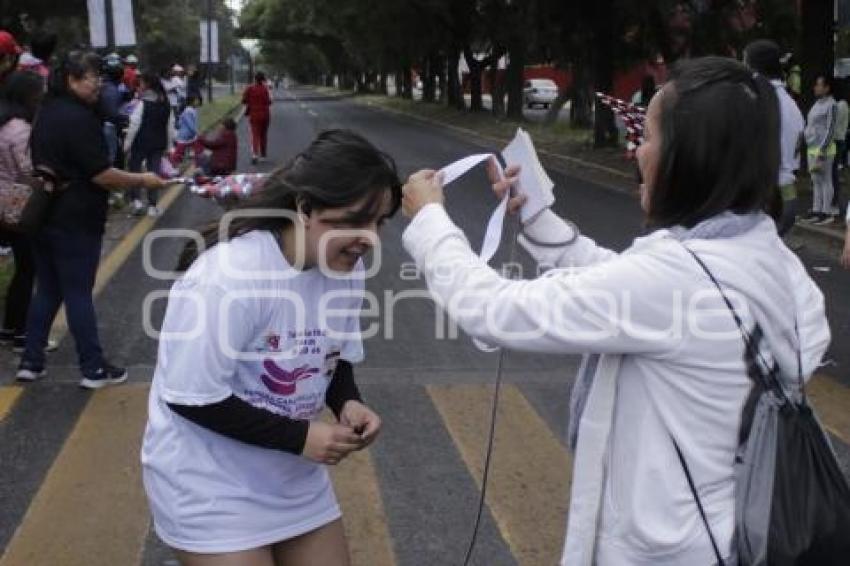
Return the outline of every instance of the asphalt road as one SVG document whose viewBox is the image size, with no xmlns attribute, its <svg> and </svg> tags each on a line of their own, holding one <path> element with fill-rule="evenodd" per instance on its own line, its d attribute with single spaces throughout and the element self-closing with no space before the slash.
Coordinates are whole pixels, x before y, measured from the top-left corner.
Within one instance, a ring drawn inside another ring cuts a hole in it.
<svg viewBox="0 0 850 566">
<path fill-rule="evenodd" d="M 385 418 L 385 435 L 370 449 L 368 466 L 356 468 L 353 488 L 338 483 L 338 491 L 352 490 L 375 505 L 377 516 L 356 498 L 350 514 L 369 524 L 368 538 L 352 540 L 356 564 L 444 565 L 461 562 L 475 513 L 490 391 L 497 367 L 498 355 L 479 352 L 466 337 L 439 338 L 435 329 L 440 319 L 431 301 L 402 295 L 424 289 L 423 281 L 408 277 L 410 260 L 399 244 L 406 221 L 399 216 L 388 223 L 382 233 L 381 270 L 367 285 L 379 299 L 381 332 L 365 341 L 367 357 L 357 373 L 366 400 Z M 564 449 L 569 392 L 578 359 L 568 356 L 542 356 L 511 352 L 505 356 L 506 406 L 495 457 L 493 490 L 483 521 L 474 563 L 483 565 L 550 564 L 559 551 L 564 519 L 547 520 L 546 508 L 565 509 L 564 491 L 569 487 L 569 457 Z M 78 390 L 73 343 L 69 338 L 50 360 L 51 377 L 26 389 L 0 428 L 0 549 L 11 547 L 22 534 L 14 529 L 39 515 L 33 511 L 23 520 L 34 499 L 65 468 L 55 466 L 79 439 L 75 423 L 90 412 L 96 397 Z M 341 127 L 356 129 L 394 157 L 403 176 L 423 167 L 437 168 L 470 153 L 499 150 L 435 127 L 380 112 L 349 101 L 317 96 L 305 88 L 278 94 L 270 135 L 270 153 L 274 162 L 250 166 L 245 123 L 240 126 L 242 171 L 267 170 L 297 154 L 321 129 Z M 145 273 L 142 246 L 138 247 L 97 300 L 103 346 L 112 361 L 130 367 L 132 387 L 150 382 L 158 344 L 144 333 L 142 306 L 149 293 L 168 290 L 171 281 L 153 279 Z M 551 170 L 556 186 L 556 212 L 573 219 L 586 234 L 612 249 L 623 250 L 642 229 L 638 203 L 629 195 Z M 806 248 L 800 256 L 826 294 L 834 337 L 830 358 L 836 363 L 825 371 L 845 387 L 850 387 L 850 307 L 845 299 L 850 279 L 830 255 Z M 480 170 L 462 179 L 448 189 L 446 206 L 472 242 L 480 242 L 486 220 L 495 204 Z M 191 228 L 215 220 L 222 211 L 217 205 L 184 193 L 160 219 L 156 229 Z M 165 237 L 150 241 L 151 265 L 162 270 L 171 269 L 184 242 Z M 151 565 L 170 564 L 170 552 L 145 530 L 138 563 Z M 153 305 L 151 321 L 158 328 L 165 305 L 161 299 Z M 392 558 L 388 563 L 376 557 L 381 544 L 389 545 Z M 526 274 L 534 274 L 534 266 L 521 251 L 518 258 Z M 516 430 L 537 430 L 532 439 L 515 438 Z M 78 563 L 111 564 L 107 556 Z M 510 250 L 502 249 L 494 262 L 505 262 Z M 128 533 L 128 544 L 137 544 L 138 533 Z M 839 443 L 841 457 L 847 461 L 847 447 Z M 144 426 L 136 422 L 114 426 Z"/>
</svg>

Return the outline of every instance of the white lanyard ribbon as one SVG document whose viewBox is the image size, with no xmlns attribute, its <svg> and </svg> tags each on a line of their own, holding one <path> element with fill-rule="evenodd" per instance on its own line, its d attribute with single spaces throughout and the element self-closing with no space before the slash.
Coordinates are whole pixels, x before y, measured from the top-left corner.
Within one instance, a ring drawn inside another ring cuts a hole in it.
<svg viewBox="0 0 850 566">
<path fill-rule="evenodd" d="M 517 192 L 526 196 L 527 200 L 520 212 L 522 221 L 527 222 L 555 202 L 552 190 L 554 184 L 542 168 L 530 137 L 524 130 L 518 129 L 514 138 L 502 152 L 506 162 L 522 166 L 516 185 Z M 505 195 L 491 215 L 487 225 L 479 256 L 485 263 L 489 263 L 499 247 L 509 199 L 512 194 L 507 190 Z M 501 179 L 505 179 L 505 172 L 496 156 L 491 153 L 469 155 L 446 166 L 439 171 L 444 186 L 448 185 L 482 162 L 492 159 Z M 482 351 L 491 352 L 499 349 L 473 338 L 474 343 Z"/>
<path fill-rule="evenodd" d="M 489 262 L 499 248 L 507 204 L 511 193 L 507 192 L 490 217 L 480 251 L 479 256 L 485 263 Z M 444 187 L 462 176 L 480 163 L 489 159 L 493 160 L 501 178 L 504 178 L 504 170 L 494 154 L 487 153 L 485 154 L 477 154 L 466 157 L 452 163 L 441 169 L 439 173 L 442 177 Z"/>
</svg>

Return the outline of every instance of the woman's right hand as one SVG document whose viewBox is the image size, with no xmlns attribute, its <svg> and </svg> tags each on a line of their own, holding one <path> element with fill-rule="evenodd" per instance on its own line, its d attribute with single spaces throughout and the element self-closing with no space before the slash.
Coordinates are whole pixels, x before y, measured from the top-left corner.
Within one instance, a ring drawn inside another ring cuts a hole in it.
<svg viewBox="0 0 850 566">
<path fill-rule="evenodd" d="M 165 188 L 167 186 L 165 180 L 153 173 L 147 172 L 141 174 L 141 184 L 144 188 L 156 190 Z"/>
<path fill-rule="evenodd" d="M 517 181 L 520 169 L 520 165 L 510 165 L 504 172 L 504 177 L 502 177 L 493 159 L 487 162 L 487 172 L 494 192 L 500 201 L 504 198 L 505 193 L 510 190 Z M 510 198 L 507 208 L 509 214 L 517 214 L 527 200 L 526 195 L 518 195 Z"/>
<path fill-rule="evenodd" d="M 310 421 L 307 438 L 301 455 L 317 463 L 329 465 L 336 465 L 351 452 L 361 448 L 362 441 L 352 428 L 344 425 L 327 423 L 320 421 Z"/>
</svg>

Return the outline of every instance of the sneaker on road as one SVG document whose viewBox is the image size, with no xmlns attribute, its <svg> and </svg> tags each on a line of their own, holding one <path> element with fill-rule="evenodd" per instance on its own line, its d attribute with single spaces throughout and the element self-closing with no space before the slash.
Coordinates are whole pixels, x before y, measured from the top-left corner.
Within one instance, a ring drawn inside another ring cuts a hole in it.
<svg viewBox="0 0 850 566">
<path fill-rule="evenodd" d="M 46 370 L 42 367 L 36 366 L 27 362 L 22 361 L 19 366 L 16 376 L 16 380 L 20 381 L 31 382 L 35 381 L 43 377 L 47 374 Z"/>
<path fill-rule="evenodd" d="M 13 340 L 13 347 L 12 349 L 14 353 L 21 354 L 25 351 L 26 343 L 26 336 L 16 336 Z M 46 344 L 44 351 L 48 353 L 55 352 L 58 348 L 58 342 L 54 340 L 49 339 Z"/>
<path fill-rule="evenodd" d="M 134 199 L 131 204 L 131 215 L 135 216 L 139 216 L 144 213 L 145 207 L 143 203 L 138 199 Z"/>
<path fill-rule="evenodd" d="M 828 225 L 833 224 L 836 220 L 835 216 L 825 214 L 820 216 L 822 217 L 811 222 L 812 225 L 824 226 Z"/>
<path fill-rule="evenodd" d="M 113 385 L 122 383 L 127 380 L 128 375 L 126 369 L 113 366 L 110 364 L 106 363 L 94 373 L 89 376 L 84 376 L 79 385 L 81 387 L 93 390 L 99 389 L 109 385 Z"/>
</svg>

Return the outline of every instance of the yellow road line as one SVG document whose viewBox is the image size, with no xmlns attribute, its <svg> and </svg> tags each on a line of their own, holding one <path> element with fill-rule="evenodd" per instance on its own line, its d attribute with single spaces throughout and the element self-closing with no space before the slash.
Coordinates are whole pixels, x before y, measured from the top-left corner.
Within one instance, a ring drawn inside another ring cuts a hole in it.
<svg viewBox="0 0 850 566">
<path fill-rule="evenodd" d="M 555 564 L 560 558 L 565 530 L 572 470 L 572 458 L 515 386 L 504 386 L 501 395 L 487 502 L 501 533 L 519 564 L 526 566 Z M 428 386 L 428 391 L 466 465 L 480 486 L 486 442 L 489 428 L 492 387 L 464 385 L 460 386 Z"/>
<path fill-rule="evenodd" d="M 373 461 L 367 450 L 352 454 L 337 466 L 331 468 L 331 474 L 338 499 L 343 512 L 343 520 L 352 560 L 352 566 L 395 566 L 396 562 L 388 529 Z"/>
<path fill-rule="evenodd" d="M 850 389 L 831 377 L 823 374 L 818 374 L 811 379 L 806 388 L 807 393 L 816 412 L 823 425 L 827 429 L 844 443 L 850 446 Z"/>
<path fill-rule="evenodd" d="M 0 422 L 2 422 L 11 410 L 19 396 L 22 394 L 22 388 L 18 386 L 2 386 L 0 389 Z"/>
<path fill-rule="evenodd" d="M 152 230 L 159 217 L 143 217 L 135 225 L 99 265 L 92 296 L 98 296 L 107 284 L 129 257 L 148 232 Z M 63 339 L 68 329 L 64 306 L 58 313 L 51 330 L 51 338 L 58 341 Z M 162 214 L 176 201 L 183 187 L 176 185 L 167 190 L 158 202 L 158 207 Z"/>
<path fill-rule="evenodd" d="M 140 384 L 105 389 L 94 394 L 52 466 L 0 561 L 0 566 L 106 566 L 138 564 L 148 528 L 149 513 L 141 482 L 139 448 L 146 419 L 148 386 Z"/>
<path fill-rule="evenodd" d="M 328 468 L 343 515 L 343 521 L 352 562 L 352 566 L 395 566 L 396 560 L 387 526 L 387 520 L 382 503 L 380 490 L 374 465 L 370 454 L 367 450 L 350 454 L 341 464 Z M 332 414 L 327 410 L 323 416 L 324 422 L 337 422 Z"/>
</svg>

